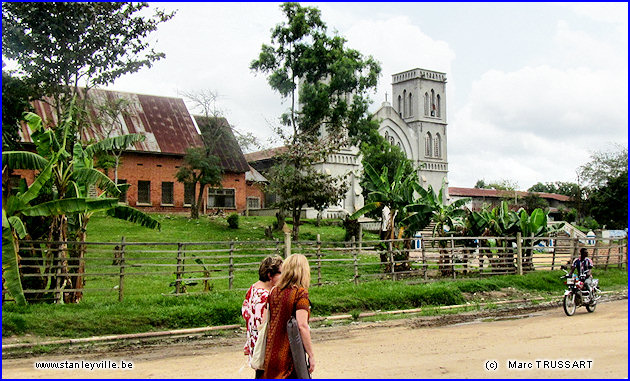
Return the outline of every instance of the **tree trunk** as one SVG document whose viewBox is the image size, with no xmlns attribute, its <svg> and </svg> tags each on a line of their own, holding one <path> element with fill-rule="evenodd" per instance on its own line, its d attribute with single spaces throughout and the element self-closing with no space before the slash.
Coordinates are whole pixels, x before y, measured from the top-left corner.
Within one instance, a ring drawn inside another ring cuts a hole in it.
<svg viewBox="0 0 630 381">
<path fill-rule="evenodd" d="M 83 290 L 84 284 L 85 262 L 84 260 L 86 251 L 85 243 L 87 235 L 86 229 L 90 217 L 84 216 L 80 227 L 77 233 L 76 238 L 79 247 L 76 249 L 77 255 L 77 259 L 76 261 L 78 265 L 76 275 L 73 279 L 72 288 L 79 290 Z M 82 299 L 83 295 L 83 291 L 75 291 L 70 294 L 70 302 L 75 303 L 79 303 Z"/>
<path fill-rule="evenodd" d="M 282 231 L 283 227 L 284 227 L 285 221 L 286 218 L 284 208 L 283 210 L 282 206 L 276 214 L 277 224 L 277 231 Z"/>
<path fill-rule="evenodd" d="M 198 219 L 199 217 L 199 212 L 202 204 L 203 198 L 203 193 L 205 186 L 205 184 L 200 183 L 200 188 L 196 203 L 195 205 L 191 205 L 191 218 L 194 219 Z"/>
<path fill-rule="evenodd" d="M 292 238 L 295 242 L 299 240 L 299 231 L 301 212 L 301 207 L 296 207 L 298 208 L 294 208 L 292 212 L 293 220 Z"/>
</svg>

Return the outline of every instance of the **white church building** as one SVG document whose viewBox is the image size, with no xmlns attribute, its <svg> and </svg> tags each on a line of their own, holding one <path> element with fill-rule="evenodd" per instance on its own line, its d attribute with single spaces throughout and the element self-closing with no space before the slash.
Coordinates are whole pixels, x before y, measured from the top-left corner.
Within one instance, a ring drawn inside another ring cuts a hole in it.
<svg viewBox="0 0 630 381">
<path fill-rule="evenodd" d="M 446 74 L 417 68 L 392 75 L 392 104 L 385 100 L 373 117 L 380 121 L 379 133 L 393 145 L 399 146 L 418 169 L 418 176 L 425 189 L 430 184 L 437 193 L 448 175 L 447 146 L 446 92 Z M 326 162 L 316 165 L 317 169 L 335 176 L 349 174 L 350 186 L 345 198 L 337 205 L 329 208 L 323 212 L 322 218 L 341 218 L 356 211 L 365 205 L 359 183 L 362 170 L 361 158 L 358 147 L 349 147 L 329 156 Z M 310 208 L 305 208 L 305 218 L 316 218 L 318 212 Z M 255 163 L 250 162 L 251 166 L 256 167 Z"/>
</svg>

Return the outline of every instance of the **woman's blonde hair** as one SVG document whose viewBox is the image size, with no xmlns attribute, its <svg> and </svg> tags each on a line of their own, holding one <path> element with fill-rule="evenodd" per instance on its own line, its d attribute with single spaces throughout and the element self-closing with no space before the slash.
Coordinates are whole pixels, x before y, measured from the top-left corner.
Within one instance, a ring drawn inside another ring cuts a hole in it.
<svg viewBox="0 0 630 381">
<path fill-rule="evenodd" d="M 298 254 L 292 254 L 286 258 L 282 266 L 282 273 L 277 286 L 279 290 L 294 286 L 301 287 L 308 289 L 310 285 L 310 267 L 307 259 L 304 255 Z"/>
</svg>

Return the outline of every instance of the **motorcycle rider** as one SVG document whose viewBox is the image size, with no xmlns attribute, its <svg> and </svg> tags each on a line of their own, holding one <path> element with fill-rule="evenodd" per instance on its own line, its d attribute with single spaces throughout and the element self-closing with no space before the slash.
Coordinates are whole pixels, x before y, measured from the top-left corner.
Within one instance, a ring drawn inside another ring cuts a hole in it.
<svg viewBox="0 0 630 381">
<path fill-rule="evenodd" d="M 584 285 L 589 293 L 589 299 L 592 303 L 593 296 L 592 283 L 592 278 L 591 269 L 593 268 L 593 264 L 592 260 L 588 256 L 588 250 L 585 248 L 580 248 L 580 257 L 575 259 L 572 265 L 570 273 L 569 272 L 568 277 L 571 277 L 575 269 L 578 269 L 577 274 L 580 280 L 584 281 Z"/>
</svg>

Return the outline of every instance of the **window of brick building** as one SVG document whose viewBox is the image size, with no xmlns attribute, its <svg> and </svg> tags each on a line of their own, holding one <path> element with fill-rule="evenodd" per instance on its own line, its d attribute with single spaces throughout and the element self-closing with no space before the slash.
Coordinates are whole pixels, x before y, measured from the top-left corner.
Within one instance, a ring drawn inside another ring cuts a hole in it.
<svg viewBox="0 0 630 381">
<path fill-rule="evenodd" d="M 184 183 L 184 206 L 191 206 L 194 201 L 195 195 L 195 184 L 191 183 Z"/>
<path fill-rule="evenodd" d="M 258 197 L 247 197 L 247 205 L 248 209 L 260 209 L 261 207 L 260 202 L 260 198 Z"/>
<path fill-rule="evenodd" d="M 123 187 L 125 188 L 121 189 L 121 192 L 119 196 L 119 202 L 122 203 L 127 203 L 127 187 Z M 128 180 L 124 179 L 118 179 L 117 182 L 117 184 L 126 184 Z"/>
<path fill-rule="evenodd" d="M 173 188 L 174 186 L 173 182 L 162 182 L 162 205 L 173 205 Z"/>
<path fill-rule="evenodd" d="M 235 189 L 226 189 L 210 188 L 208 191 L 208 208 L 224 208 L 235 209 Z"/>
<path fill-rule="evenodd" d="M 138 198 L 137 203 L 140 204 L 151 204 L 150 191 L 150 186 L 151 182 L 149 181 L 138 181 Z"/>
</svg>

